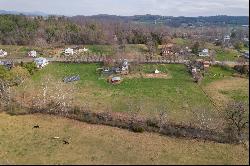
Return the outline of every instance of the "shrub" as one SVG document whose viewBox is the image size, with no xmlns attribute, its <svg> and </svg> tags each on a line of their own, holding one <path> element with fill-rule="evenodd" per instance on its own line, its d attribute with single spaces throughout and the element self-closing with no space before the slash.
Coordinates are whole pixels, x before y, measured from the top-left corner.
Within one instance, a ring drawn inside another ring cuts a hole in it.
<svg viewBox="0 0 250 166">
<path fill-rule="evenodd" d="M 159 121 L 158 120 L 154 118 L 155 119 L 147 119 L 146 122 L 147 126 L 154 127 L 160 127 L 158 125 Z"/>
<path fill-rule="evenodd" d="M 37 69 L 36 64 L 33 62 L 28 63 L 24 64 L 24 69 L 25 67 L 32 76 L 34 73 Z"/>
<path fill-rule="evenodd" d="M 132 123 L 130 127 L 130 129 L 134 132 L 136 132 L 141 133 L 145 131 L 145 130 L 142 124 L 138 123 Z"/>
<path fill-rule="evenodd" d="M 6 81 L 12 80 L 13 78 L 12 74 L 4 67 L 2 66 L 0 66 L 0 78 Z"/>
<path fill-rule="evenodd" d="M 12 68 L 10 71 L 13 76 L 14 77 L 22 82 L 26 79 L 29 78 L 30 74 L 28 70 L 25 68 L 23 68 L 19 66 Z"/>
</svg>

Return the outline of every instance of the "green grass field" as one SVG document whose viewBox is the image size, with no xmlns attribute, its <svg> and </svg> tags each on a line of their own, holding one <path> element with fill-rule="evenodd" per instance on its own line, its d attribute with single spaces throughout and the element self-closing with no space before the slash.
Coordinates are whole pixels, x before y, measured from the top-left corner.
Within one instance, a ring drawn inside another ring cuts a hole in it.
<svg viewBox="0 0 250 166">
<path fill-rule="evenodd" d="M 121 84 L 117 85 L 111 85 L 95 71 L 101 65 L 97 64 L 72 64 L 54 63 L 49 65 L 32 76 L 32 78 L 17 88 L 17 95 L 25 93 L 30 97 L 38 93 L 42 93 L 43 84 L 47 77 L 50 77 L 52 83 L 58 81 L 62 84 L 61 89 L 76 89 L 72 95 L 75 103 L 77 105 L 87 104 L 92 111 L 103 111 L 107 109 L 111 109 L 111 111 L 120 112 L 127 112 L 136 109 L 139 105 L 141 109 L 140 115 L 147 116 L 158 115 L 162 111 L 167 112 L 169 119 L 178 122 L 188 122 L 192 121 L 194 117 L 192 111 L 196 109 L 207 109 L 210 116 L 217 115 L 211 102 L 192 79 L 185 66 L 183 65 L 146 65 L 141 67 L 146 73 L 153 72 L 156 68 L 161 71 L 167 73 L 170 77 L 166 79 L 164 78 L 132 78 L 125 78 Z M 61 82 L 64 77 L 71 75 L 80 75 L 81 79 L 79 82 L 67 84 L 67 85 Z M 51 91 L 53 91 L 53 87 L 51 84 Z"/>
<path fill-rule="evenodd" d="M 217 51 L 215 59 L 219 61 L 236 61 L 238 58 L 239 53 L 235 50 L 231 50 L 230 49 L 226 50 L 219 50 Z"/>
<path fill-rule="evenodd" d="M 247 149 L 242 145 L 235 145 L 223 144 L 193 140 L 164 137 L 157 134 L 149 133 L 133 133 L 126 130 L 110 127 L 98 125 L 92 125 L 67 119 L 44 115 L 11 116 L 4 113 L 0 113 L 0 164 L 53 164 L 57 165 L 66 164 L 191 164 L 219 164 L 223 165 L 238 164 L 248 164 L 248 160 L 249 154 Z M 70 141 L 68 145 L 63 144 L 63 139 Z M 33 125 L 40 125 L 39 129 L 33 129 Z M 53 137 L 61 137 L 58 139 L 53 139 Z"/>
<path fill-rule="evenodd" d="M 173 42 L 180 46 L 188 46 L 190 43 L 190 41 L 186 39 L 180 38 L 175 38 L 174 37 Z"/>
</svg>

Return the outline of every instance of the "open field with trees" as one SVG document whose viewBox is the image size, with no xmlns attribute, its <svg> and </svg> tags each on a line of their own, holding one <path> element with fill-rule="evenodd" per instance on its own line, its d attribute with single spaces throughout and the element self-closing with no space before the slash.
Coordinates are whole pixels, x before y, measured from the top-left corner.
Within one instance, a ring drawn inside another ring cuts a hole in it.
<svg viewBox="0 0 250 166">
<path fill-rule="evenodd" d="M 111 127 L 97 125 L 93 125 L 57 117 L 45 115 L 37 115 L 11 116 L 4 113 L 0 113 L 0 143 L 0 163 L 3 164 L 201 164 L 246 164 L 249 162 L 248 157 L 248 151 L 243 145 L 223 144 L 210 142 L 164 137 L 157 134 L 145 133 L 135 133 L 120 129 Z M 63 140 L 67 140 L 70 144 L 63 144 Z M 34 125 L 39 125 L 41 128 L 33 128 Z M 59 137 L 59 139 L 53 139 L 53 137 Z"/>
<path fill-rule="evenodd" d="M 55 83 L 58 84 L 64 93 L 68 93 L 72 98 L 74 104 L 80 106 L 87 105 L 92 111 L 101 111 L 105 109 L 116 112 L 128 112 L 133 111 L 136 107 L 141 107 L 140 115 L 150 116 L 160 114 L 158 113 L 165 110 L 171 120 L 182 122 L 183 121 L 190 122 L 193 116 L 191 110 L 201 108 L 207 108 L 211 114 L 215 111 L 210 101 L 200 89 L 193 81 L 186 68 L 184 65 L 142 65 L 139 70 L 144 71 L 144 73 L 153 73 L 156 68 L 157 68 L 168 75 L 168 79 L 160 78 L 156 79 L 148 78 L 125 78 L 121 84 L 115 86 L 107 83 L 106 78 L 98 74 L 96 71 L 100 64 L 73 64 L 53 63 L 35 74 L 27 82 L 16 88 L 16 97 L 21 97 L 24 93 L 26 97 L 24 102 L 31 105 L 31 99 L 37 95 L 43 94 L 43 88 L 46 84 L 48 87 L 48 93 L 53 93 L 56 87 Z M 71 75 L 80 75 L 81 80 L 76 83 L 65 84 L 61 81 L 64 77 Z"/>
<path fill-rule="evenodd" d="M 201 17 L 199 22 L 193 18 L 177 17 L 170 18 L 147 15 L 127 17 L 107 16 L 102 15 L 85 17 L 81 16 L 69 17 L 60 16 L 34 17 L 19 15 L 0 15 L 0 127 L 0 164 L 73 164 L 202 164 L 244 164 L 248 163 L 249 135 L 249 58 L 246 51 L 249 47 L 249 28 L 240 25 L 247 17 L 227 17 L 222 16 L 208 17 Z M 35 50 L 40 58 L 36 59 L 26 56 L 30 50 Z M 185 25 L 185 19 L 194 22 Z M 230 19 L 234 20 L 234 25 L 229 25 Z"/>
<path fill-rule="evenodd" d="M 52 63 L 43 69 L 35 72 L 30 78 L 25 80 L 20 86 L 11 88 L 12 96 L 20 103 L 30 108 L 34 102 L 39 101 L 46 103 L 55 100 L 57 95 L 60 101 L 64 103 L 90 110 L 94 112 L 115 112 L 127 114 L 137 114 L 143 117 L 155 117 L 164 112 L 167 116 L 167 121 L 172 122 L 196 125 L 200 125 L 197 116 L 206 112 L 206 118 L 211 120 L 207 122 L 212 129 L 221 123 L 221 112 L 217 110 L 213 102 L 224 109 L 230 101 L 245 101 L 249 98 L 247 88 L 239 88 L 238 83 L 245 87 L 249 82 L 247 78 L 241 78 L 233 77 L 236 71 L 230 68 L 225 68 L 217 66 L 211 67 L 202 82 L 200 87 L 195 83 L 184 65 L 165 64 L 157 65 L 135 65 L 128 76 L 124 76 L 122 83 L 117 85 L 112 85 L 107 82 L 107 78 L 96 71 L 100 64 L 81 64 L 59 63 Z M 218 90 L 216 83 L 225 80 L 231 80 L 232 84 L 236 80 L 234 88 L 229 87 L 223 91 L 223 88 Z M 143 75 L 153 73 L 157 69 L 163 72 L 166 77 L 158 78 L 147 78 Z M 77 82 L 69 83 L 63 83 L 63 78 L 72 75 L 79 75 L 81 79 Z M 224 96 L 228 96 L 224 102 L 218 99 L 218 94 Z M 239 89 L 242 95 L 238 94 Z M 236 81 L 242 79 L 242 82 Z"/>
</svg>

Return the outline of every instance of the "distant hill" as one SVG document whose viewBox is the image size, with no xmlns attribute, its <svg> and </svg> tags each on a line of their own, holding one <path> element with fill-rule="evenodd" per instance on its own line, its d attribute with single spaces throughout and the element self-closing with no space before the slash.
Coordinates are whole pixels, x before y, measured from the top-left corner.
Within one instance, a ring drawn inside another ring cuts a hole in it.
<svg viewBox="0 0 250 166">
<path fill-rule="evenodd" d="M 7 14 L 17 15 L 21 14 L 29 16 L 48 16 L 48 14 L 41 12 L 37 11 L 33 12 L 26 12 L 12 11 L 0 10 L 0 15 Z"/>
<path fill-rule="evenodd" d="M 249 16 L 230 16 L 222 15 L 214 16 L 210 16 L 202 17 L 204 16 L 194 17 L 186 17 L 182 16 L 178 17 L 169 16 L 151 15 L 147 14 L 147 15 L 124 16 L 109 15 L 103 14 L 99 14 L 101 15 L 85 16 L 75 16 L 71 17 L 71 19 L 76 20 L 78 20 L 82 18 L 94 19 L 95 20 L 105 20 L 120 21 L 129 22 L 127 21 L 135 22 L 153 24 L 162 24 L 175 27 L 184 26 L 193 26 L 212 25 L 249 25 Z"/>
<path fill-rule="evenodd" d="M 121 16 L 104 14 L 100 14 L 98 15 L 86 16 L 80 15 L 69 17 L 71 20 L 80 21 L 86 19 L 91 19 L 101 21 L 112 21 L 133 22 L 139 23 L 156 24 L 161 24 L 170 26 L 174 27 L 185 26 L 193 26 L 214 25 L 249 25 L 249 16 L 229 16 L 225 15 L 211 16 L 188 17 L 181 16 L 177 17 L 169 16 L 152 15 L 148 14 L 144 15 L 124 16 Z M 51 14 L 47 14 L 42 12 L 37 11 L 33 12 L 26 12 L 12 11 L 0 10 L 0 15 L 3 14 L 10 14 L 17 15 L 22 14 L 28 16 L 48 16 Z"/>
</svg>

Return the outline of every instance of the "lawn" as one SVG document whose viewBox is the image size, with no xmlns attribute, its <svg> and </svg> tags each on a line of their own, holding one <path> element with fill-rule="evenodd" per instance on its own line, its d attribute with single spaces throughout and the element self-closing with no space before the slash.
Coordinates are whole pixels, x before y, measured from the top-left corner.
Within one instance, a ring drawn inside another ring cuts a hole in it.
<svg viewBox="0 0 250 166">
<path fill-rule="evenodd" d="M 4 113 L 0 113 L 0 164 L 53 164 L 57 165 L 66 164 L 182 164 L 219 164 L 223 165 L 238 164 L 248 164 L 249 152 L 241 145 L 235 145 L 223 144 L 193 140 L 164 137 L 157 134 L 147 133 L 133 133 L 126 130 L 111 127 L 96 125 L 92 125 L 81 122 L 45 115 L 37 115 L 11 116 Z M 34 130 L 33 125 L 38 125 L 41 127 Z M 69 141 L 69 144 L 63 144 L 64 139 Z M 53 137 L 59 137 L 59 139 L 53 139 Z"/>
<path fill-rule="evenodd" d="M 216 55 L 215 59 L 219 61 L 236 61 L 238 58 L 239 52 L 238 54 L 237 50 L 228 49 L 226 50 L 218 50 L 216 53 Z"/>
<path fill-rule="evenodd" d="M 205 76 L 203 82 L 202 80 L 202 85 L 208 85 L 208 84 L 213 82 L 219 80 L 229 77 L 232 77 L 234 73 L 235 73 L 237 72 L 233 69 L 229 67 L 213 66 L 212 67 L 211 66 L 206 74 L 205 72 Z"/>
<path fill-rule="evenodd" d="M 188 46 L 190 43 L 190 41 L 186 39 L 180 38 L 174 38 L 173 41 L 173 43 L 175 43 L 180 46 Z"/>
<path fill-rule="evenodd" d="M 114 54 L 114 50 L 111 45 L 85 45 L 85 47 L 89 49 L 90 53 L 96 54 L 99 55 L 112 55 Z"/>
<path fill-rule="evenodd" d="M 141 66 L 141 70 L 147 72 L 153 72 L 156 68 L 172 76 L 167 79 L 161 78 L 154 79 L 152 78 L 132 78 L 134 79 L 125 78 L 120 85 L 111 85 L 95 71 L 101 65 L 97 64 L 72 64 L 54 63 L 49 65 L 32 76 L 32 79 L 25 82 L 24 84 L 17 88 L 17 96 L 21 94 L 26 93 L 28 97 L 32 98 L 32 96 L 42 92 L 44 82 L 49 78 L 51 84 L 60 84 L 60 88 L 68 92 L 72 90 L 73 101 L 77 105 L 87 104 L 90 109 L 94 111 L 102 111 L 109 110 L 117 112 L 124 112 L 133 111 L 140 107 L 141 109 L 140 115 L 150 116 L 158 114 L 162 111 L 167 112 L 169 119 L 178 122 L 188 122 L 192 121 L 194 117 L 192 111 L 195 109 L 207 109 L 211 116 L 214 115 L 214 108 L 210 101 L 197 85 L 193 81 L 185 66 L 183 65 L 174 65 L 170 64 L 166 65 L 147 65 Z M 76 83 L 65 84 L 61 81 L 64 77 L 71 75 L 80 75 L 81 80 Z M 51 93 L 53 92 L 54 85 L 50 85 Z"/>
</svg>

